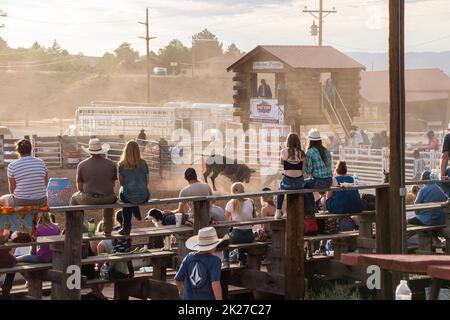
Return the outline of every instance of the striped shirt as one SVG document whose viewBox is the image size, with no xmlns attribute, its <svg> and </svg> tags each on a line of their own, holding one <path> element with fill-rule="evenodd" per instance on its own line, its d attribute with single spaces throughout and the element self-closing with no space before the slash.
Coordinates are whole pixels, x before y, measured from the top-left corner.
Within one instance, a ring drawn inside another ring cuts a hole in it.
<svg viewBox="0 0 450 320">
<path fill-rule="evenodd" d="M 16 187 L 13 194 L 15 198 L 26 200 L 38 200 L 46 197 L 46 189 L 45 178 L 47 174 L 47 169 L 44 162 L 40 159 L 31 156 L 27 156 L 9 163 L 7 171 L 8 178 L 13 178 L 16 182 Z"/>
</svg>

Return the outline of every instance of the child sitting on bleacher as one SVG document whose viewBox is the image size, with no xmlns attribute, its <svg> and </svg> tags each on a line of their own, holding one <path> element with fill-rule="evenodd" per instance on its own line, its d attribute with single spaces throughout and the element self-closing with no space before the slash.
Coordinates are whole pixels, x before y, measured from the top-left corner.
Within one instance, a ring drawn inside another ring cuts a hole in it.
<svg viewBox="0 0 450 320">
<path fill-rule="evenodd" d="M 50 245 L 40 245 L 36 246 L 32 246 L 31 253 L 17 257 L 17 262 L 40 263 L 52 262 L 52 253 L 50 249 Z M 60 235 L 61 231 L 58 225 L 52 222 L 51 217 L 49 212 L 44 212 L 38 222 L 36 229 L 36 236 L 51 236 Z"/>
</svg>

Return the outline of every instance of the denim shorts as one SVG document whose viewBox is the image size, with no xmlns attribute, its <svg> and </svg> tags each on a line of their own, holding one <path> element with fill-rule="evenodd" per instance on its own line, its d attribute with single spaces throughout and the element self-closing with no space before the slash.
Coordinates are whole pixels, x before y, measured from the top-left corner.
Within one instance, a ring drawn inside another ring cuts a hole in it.
<svg viewBox="0 0 450 320">
<path fill-rule="evenodd" d="M 17 198 L 12 194 L 11 193 L 7 199 L 8 205 L 11 207 L 20 206 L 37 205 L 41 205 L 46 203 L 47 202 L 47 198 L 46 197 L 39 199 L 32 199 L 34 200 L 26 199 L 19 199 Z"/>
<path fill-rule="evenodd" d="M 279 189 L 282 190 L 294 190 L 303 189 L 305 183 L 304 178 L 303 176 L 297 177 L 291 177 L 283 175 L 283 176 L 280 182 L 280 186 Z"/>
</svg>

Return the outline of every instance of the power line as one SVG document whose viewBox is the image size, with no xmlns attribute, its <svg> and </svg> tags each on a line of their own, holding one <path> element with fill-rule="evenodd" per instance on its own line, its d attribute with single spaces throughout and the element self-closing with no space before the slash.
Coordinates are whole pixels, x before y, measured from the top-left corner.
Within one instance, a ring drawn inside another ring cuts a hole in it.
<svg viewBox="0 0 450 320">
<path fill-rule="evenodd" d="M 317 30 L 318 31 L 319 37 L 318 45 L 322 47 L 323 41 L 323 26 L 324 18 L 333 13 L 337 13 L 337 12 L 333 6 L 333 10 L 324 10 L 323 7 L 323 0 L 319 0 L 319 10 L 308 10 L 306 6 L 304 10 L 303 11 L 304 13 L 308 13 L 318 20 L 320 25 L 316 26 L 314 22 L 311 30 L 313 35 L 317 34 Z M 318 16 L 315 15 L 318 14 Z"/>
</svg>

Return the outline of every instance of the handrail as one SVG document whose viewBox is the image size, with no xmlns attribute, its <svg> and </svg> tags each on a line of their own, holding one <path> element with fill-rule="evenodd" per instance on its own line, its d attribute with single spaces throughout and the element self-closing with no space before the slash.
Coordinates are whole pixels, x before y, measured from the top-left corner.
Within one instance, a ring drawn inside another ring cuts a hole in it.
<svg viewBox="0 0 450 320">
<path fill-rule="evenodd" d="M 141 204 L 146 206 L 153 205 L 177 204 L 180 202 L 186 202 L 224 200 L 251 198 L 265 196 L 287 195 L 294 194 L 301 194 L 317 192 L 336 191 L 357 190 L 376 189 L 387 188 L 388 184 L 376 184 L 376 185 L 341 187 L 334 187 L 323 189 L 310 189 L 288 190 L 271 191 L 251 193 L 247 193 L 228 195 L 218 195 L 204 196 L 188 197 L 176 198 L 156 199 L 152 199 L 145 203 Z M 69 206 L 51 207 L 49 211 L 54 212 L 78 211 L 89 210 L 95 210 L 109 208 L 116 209 L 136 206 L 136 204 L 129 204 L 118 202 L 113 204 L 97 205 L 83 205 Z"/>
<path fill-rule="evenodd" d="M 348 111 L 348 110 L 341 97 L 337 89 L 335 87 L 335 90 L 334 90 L 338 97 L 342 105 L 346 115 L 347 115 L 349 122 L 350 123 L 352 123 L 352 120 L 349 112 Z"/>
<path fill-rule="evenodd" d="M 345 123 L 340 115 L 329 99 L 328 95 L 325 91 L 324 87 L 322 87 L 322 96 L 325 96 L 326 100 L 331 108 L 331 109 L 336 117 L 336 118 L 343 129 L 346 136 L 349 137 L 349 133 Z M 328 112 L 324 107 L 324 111 Z"/>
</svg>

